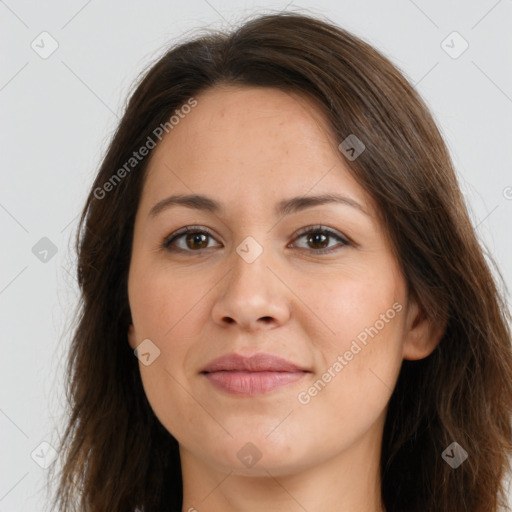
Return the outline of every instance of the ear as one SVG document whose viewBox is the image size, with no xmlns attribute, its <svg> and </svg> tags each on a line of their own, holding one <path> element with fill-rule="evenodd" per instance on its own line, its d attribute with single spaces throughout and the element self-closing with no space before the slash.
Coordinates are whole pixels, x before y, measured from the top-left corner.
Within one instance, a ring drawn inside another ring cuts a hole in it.
<svg viewBox="0 0 512 512">
<path fill-rule="evenodd" d="M 133 325 L 134 324 L 129 324 L 128 333 L 128 341 L 130 346 L 134 351 L 137 345 L 136 340 L 135 329 Z"/>
<path fill-rule="evenodd" d="M 427 317 L 422 309 L 415 300 L 411 300 L 408 308 L 406 322 L 406 328 L 403 352 L 403 358 L 409 360 L 417 360 L 425 358 L 432 353 L 441 340 L 444 334 L 446 326 L 446 320 L 440 324 L 435 322 Z"/>
</svg>

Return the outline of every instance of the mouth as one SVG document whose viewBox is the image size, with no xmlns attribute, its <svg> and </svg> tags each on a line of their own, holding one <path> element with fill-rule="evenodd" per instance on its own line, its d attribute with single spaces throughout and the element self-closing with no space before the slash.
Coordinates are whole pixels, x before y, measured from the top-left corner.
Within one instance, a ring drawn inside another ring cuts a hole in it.
<svg viewBox="0 0 512 512">
<path fill-rule="evenodd" d="M 304 377 L 308 373 L 303 371 L 293 372 L 255 372 L 233 371 L 220 371 L 204 374 L 207 380 L 218 389 L 232 394 L 253 396 L 252 395 L 263 394 L 295 382 Z"/>
<path fill-rule="evenodd" d="M 210 362 L 200 373 L 217 389 L 230 394 L 250 396 L 267 393 L 274 390 L 294 383 L 305 377 L 311 371 L 272 354 L 257 354 L 251 357 L 244 357 L 237 354 L 230 354 Z"/>
</svg>

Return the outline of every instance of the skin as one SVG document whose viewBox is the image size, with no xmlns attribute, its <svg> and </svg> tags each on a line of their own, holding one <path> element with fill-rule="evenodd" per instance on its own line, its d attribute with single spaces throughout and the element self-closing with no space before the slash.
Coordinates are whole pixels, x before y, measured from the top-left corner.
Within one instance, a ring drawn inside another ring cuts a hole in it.
<svg viewBox="0 0 512 512">
<path fill-rule="evenodd" d="M 433 329 L 416 303 L 408 299 L 407 286 L 369 194 L 350 176 L 325 117 L 309 98 L 269 88 L 217 86 L 196 97 L 198 104 L 154 148 L 136 217 L 128 287 L 132 321 L 127 337 L 133 350 L 147 338 L 161 351 L 150 365 L 139 364 L 143 386 L 154 413 L 179 443 L 184 485 L 183 511 L 304 511 L 375 512 L 384 510 L 380 498 L 379 461 L 386 410 L 403 359 L 420 359 L 431 353 L 443 333 Z M 218 390 L 199 373 L 211 359 L 233 352 L 248 355 L 260 352 L 271 352 L 310 370 L 301 380 L 263 395 L 238 397 Z M 333 192 L 356 200 L 368 214 L 346 204 L 328 203 L 279 217 L 274 214 L 274 205 L 284 198 Z M 153 217 L 147 215 L 154 204 L 171 194 L 204 194 L 224 204 L 225 212 L 216 214 L 175 205 Z M 402 309 L 359 351 L 338 373 L 332 370 L 333 363 L 349 349 L 353 340 L 398 302 Z M 172 252 L 162 246 L 165 239 L 180 228 L 192 225 L 208 227 L 214 234 L 201 240 L 185 234 L 174 245 L 188 252 Z M 331 236 L 323 242 L 296 234 L 299 229 L 322 224 L 354 242 L 348 246 Z M 250 264 L 235 249 L 250 235 L 264 251 Z M 306 405 L 298 400 L 330 368 L 334 376 Z M 250 468 L 236 456 L 248 441 L 260 459 Z M 318 255 L 319 248 L 334 248 L 334 252 Z"/>
</svg>

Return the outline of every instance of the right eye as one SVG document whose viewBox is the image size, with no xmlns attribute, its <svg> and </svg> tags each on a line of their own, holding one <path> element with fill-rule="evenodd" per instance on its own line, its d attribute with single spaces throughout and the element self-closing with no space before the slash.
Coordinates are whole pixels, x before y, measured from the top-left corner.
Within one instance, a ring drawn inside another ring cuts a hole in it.
<svg viewBox="0 0 512 512">
<path fill-rule="evenodd" d="M 209 248 L 208 245 L 208 237 L 213 238 L 213 234 L 208 228 L 197 226 L 186 226 L 166 237 L 162 244 L 163 248 L 169 251 L 196 252 Z M 185 245 L 181 244 L 181 246 L 175 242 L 177 241 L 184 242 Z"/>
</svg>

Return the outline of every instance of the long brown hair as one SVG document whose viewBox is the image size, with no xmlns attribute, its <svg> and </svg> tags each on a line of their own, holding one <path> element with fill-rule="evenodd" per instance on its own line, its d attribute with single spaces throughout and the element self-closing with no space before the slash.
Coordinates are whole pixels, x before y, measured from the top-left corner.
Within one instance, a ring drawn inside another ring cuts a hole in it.
<svg viewBox="0 0 512 512">
<path fill-rule="evenodd" d="M 448 150 L 425 103 L 404 76 L 387 58 L 361 39 L 321 18 L 286 12 L 255 17 L 230 33 L 211 32 L 173 47 L 144 74 L 133 93 L 94 182 L 81 216 L 76 242 L 78 257 L 78 281 L 81 293 L 80 310 L 68 360 L 70 417 L 59 448 L 63 462 L 53 508 L 62 511 L 182 511 L 182 482 L 178 444 L 156 418 L 145 396 L 136 359 L 126 339 L 130 318 L 127 288 L 134 223 L 149 157 L 145 157 L 115 182 L 111 179 L 160 126 L 165 124 L 176 109 L 203 91 L 218 84 L 273 87 L 308 94 L 325 113 L 339 142 L 354 133 L 367 148 L 356 160 L 345 159 L 350 172 L 375 201 L 412 295 L 434 324 L 447 320 L 443 338 L 431 355 L 419 361 L 404 361 L 390 402 L 384 430 L 381 462 L 382 500 L 388 512 L 494 512 L 507 505 L 503 481 L 508 469 L 511 449 L 512 369 L 510 318 L 496 278 L 492 272 L 473 229 Z M 455 441 L 468 453 L 468 458 L 454 470 L 441 455 Z"/>
</svg>

